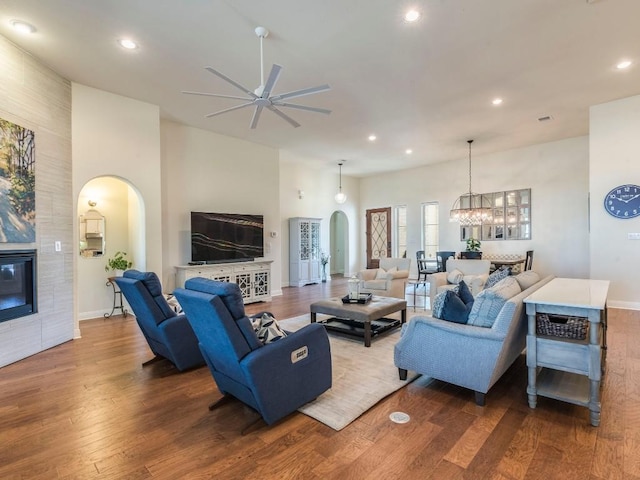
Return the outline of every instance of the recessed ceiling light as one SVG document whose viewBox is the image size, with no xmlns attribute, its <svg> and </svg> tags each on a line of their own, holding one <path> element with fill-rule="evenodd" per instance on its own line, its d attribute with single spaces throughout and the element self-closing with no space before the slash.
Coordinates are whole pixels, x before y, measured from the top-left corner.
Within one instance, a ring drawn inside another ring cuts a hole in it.
<svg viewBox="0 0 640 480">
<path fill-rule="evenodd" d="M 415 9 L 411 9 L 405 13 L 404 19 L 408 22 L 413 22 L 417 21 L 420 17 L 421 16 L 419 11 Z"/>
<path fill-rule="evenodd" d="M 368 136 L 368 140 L 371 141 L 375 141 L 377 138 L 378 137 L 374 134 L 372 134 Z"/>
<path fill-rule="evenodd" d="M 496 98 L 492 100 L 492 104 L 497 106 L 503 103 L 503 99 L 501 98 Z"/>
<path fill-rule="evenodd" d="M 632 62 L 628 60 L 626 60 L 619 63 L 618 63 L 616 67 L 619 69 L 625 69 L 631 66 Z"/>
<path fill-rule="evenodd" d="M 124 48 L 130 50 L 132 50 L 138 48 L 138 47 L 137 43 L 130 39 L 124 38 L 119 40 L 118 41 L 119 45 Z"/>
<path fill-rule="evenodd" d="M 407 149 L 406 148 L 405 152 L 408 156 L 409 155 L 413 153 L 413 150 L 411 149 Z"/>
<path fill-rule="evenodd" d="M 14 29 L 21 33 L 26 34 L 31 34 L 35 32 L 36 28 L 32 25 L 26 22 L 19 20 L 11 20 L 11 24 Z"/>
</svg>

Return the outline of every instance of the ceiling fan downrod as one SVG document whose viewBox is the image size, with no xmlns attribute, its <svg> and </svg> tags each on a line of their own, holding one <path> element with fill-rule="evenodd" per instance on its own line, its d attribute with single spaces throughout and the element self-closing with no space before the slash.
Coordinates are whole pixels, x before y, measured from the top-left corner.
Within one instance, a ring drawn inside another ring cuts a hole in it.
<svg viewBox="0 0 640 480">
<path fill-rule="evenodd" d="M 260 39 L 260 84 L 258 88 L 254 92 L 257 96 L 261 96 L 264 89 L 265 84 L 264 79 L 264 69 L 263 46 L 263 39 L 268 36 L 269 32 L 265 27 L 259 26 L 254 29 L 256 34 Z"/>
</svg>

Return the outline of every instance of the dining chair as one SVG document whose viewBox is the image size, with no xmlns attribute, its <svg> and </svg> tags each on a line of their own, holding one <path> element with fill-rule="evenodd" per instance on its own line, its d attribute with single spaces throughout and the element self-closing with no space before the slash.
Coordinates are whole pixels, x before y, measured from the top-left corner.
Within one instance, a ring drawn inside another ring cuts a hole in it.
<svg viewBox="0 0 640 480">
<path fill-rule="evenodd" d="M 437 266 L 437 271 L 440 272 L 446 272 L 446 264 L 447 260 L 451 257 L 455 257 L 455 252 L 453 251 L 439 251 L 441 252 L 436 252 Z"/>
<path fill-rule="evenodd" d="M 433 261 L 428 261 L 425 256 L 425 250 L 420 250 L 416 252 L 418 275 L 418 282 L 424 281 L 425 283 L 427 280 L 427 275 L 430 274 L 438 272 L 437 265 L 438 264 L 434 265 Z M 423 280 L 421 280 L 421 276 L 425 276 Z"/>
<path fill-rule="evenodd" d="M 531 270 L 532 268 L 533 256 L 534 250 L 530 250 L 526 252 L 526 256 L 524 266 L 524 271 Z"/>
</svg>

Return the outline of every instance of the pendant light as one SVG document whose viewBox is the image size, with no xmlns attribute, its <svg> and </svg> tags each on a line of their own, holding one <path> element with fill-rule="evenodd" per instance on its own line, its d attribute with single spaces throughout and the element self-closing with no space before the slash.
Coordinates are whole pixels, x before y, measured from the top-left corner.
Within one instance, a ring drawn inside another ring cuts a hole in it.
<svg viewBox="0 0 640 480">
<path fill-rule="evenodd" d="M 339 192 L 334 196 L 336 203 L 340 204 L 344 204 L 346 202 L 347 198 L 346 194 L 342 192 L 341 177 L 341 169 L 344 162 L 344 160 L 338 163 L 340 171 L 339 176 Z"/>
<path fill-rule="evenodd" d="M 471 145 L 474 140 L 468 140 L 469 150 L 469 192 L 462 195 L 455 201 L 450 213 L 450 222 L 459 222 L 461 226 L 473 226 L 482 225 L 483 222 L 491 221 L 492 217 L 492 213 L 491 209 L 482 205 L 482 195 L 473 193 L 471 187 Z"/>
</svg>

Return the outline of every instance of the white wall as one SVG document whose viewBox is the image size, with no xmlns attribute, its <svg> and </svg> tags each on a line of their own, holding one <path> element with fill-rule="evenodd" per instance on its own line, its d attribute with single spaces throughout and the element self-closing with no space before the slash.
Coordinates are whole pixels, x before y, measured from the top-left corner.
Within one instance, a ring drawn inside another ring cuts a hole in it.
<svg viewBox="0 0 640 480">
<path fill-rule="evenodd" d="M 162 233 L 160 144 L 159 107 L 82 85 L 73 82 L 72 94 L 73 176 L 73 197 L 75 203 L 83 186 L 91 179 L 104 176 L 118 177 L 128 182 L 142 196 L 145 225 L 140 225 L 146 232 L 144 259 L 147 269 L 158 272 L 162 271 Z M 105 272 L 101 278 L 97 277 L 88 285 L 77 285 L 78 295 L 86 294 L 85 289 L 104 288 Z M 107 243 L 107 256 L 116 252 Z M 95 305 L 95 310 L 102 309 L 105 305 Z M 74 224 L 77 239 L 77 218 Z M 78 245 L 74 251 L 78 256 Z"/>
<path fill-rule="evenodd" d="M 0 250 L 37 249 L 38 313 L 0 323 L 0 367 L 72 339 L 74 335 L 74 276 L 73 221 L 74 213 L 71 196 L 71 84 L 0 35 L 0 117 L 35 132 L 36 236 L 34 243 L 0 243 Z M 55 241 L 61 241 L 61 251 L 54 251 Z"/>
<path fill-rule="evenodd" d="M 282 235 L 280 222 L 278 150 L 271 148 L 171 122 L 162 122 L 162 166 L 163 170 L 162 189 L 163 220 L 165 225 L 162 242 L 164 254 L 163 284 L 168 292 L 175 287 L 175 273 L 174 266 L 187 264 L 191 259 L 190 234 L 190 211 L 199 211 L 254 214 L 264 214 L 265 230 L 265 259 L 272 260 L 272 295 L 281 294 L 281 247 Z M 268 236 L 271 231 L 278 232 L 275 238 Z"/>
<path fill-rule="evenodd" d="M 342 211 L 348 219 L 348 234 L 347 271 L 344 275 L 349 275 L 358 271 L 359 220 L 358 216 L 360 189 L 358 179 L 342 175 L 342 190 L 347 196 L 347 201 L 341 205 L 337 204 L 334 199 L 339 187 L 339 170 L 338 163 L 326 164 L 322 167 L 312 167 L 316 162 L 283 149 L 280 153 L 280 208 L 281 212 L 280 227 L 282 232 L 283 286 L 289 285 L 288 259 L 289 255 L 288 236 L 289 238 L 288 219 L 294 217 L 305 217 L 322 218 L 321 231 L 321 249 L 325 252 L 330 252 L 330 219 L 333 211 Z M 302 190 L 306 193 L 303 199 L 298 199 L 298 190 Z"/>
<path fill-rule="evenodd" d="M 616 186 L 627 184 L 640 185 L 640 143 L 637 138 L 640 127 L 640 95 L 628 98 L 591 107 L 590 112 L 590 136 L 591 250 L 590 262 L 591 268 L 591 278 L 610 280 L 609 305 L 625 308 L 640 309 L 640 295 L 637 285 L 637 275 L 640 270 L 640 241 L 628 239 L 627 234 L 640 232 L 640 217 L 629 219 L 616 219 L 604 211 L 604 196 Z"/>
<path fill-rule="evenodd" d="M 540 273 L 568 277 L 589 277 L 588 190 L 588 137 L 580 137 L 483 156 L 472 155 L 472 190 L 479 193 L 527 188 L 532 188 L 532 239 L 525 241 L 484 241 L 481 250 L 488 253 L 523 253 L 527 250 L 534 250 L 534 269 Z M 407 204 L 408 226 L 408 257 L 412 259 L 412 272 L 416 276 L 415 252 L 421 248 L 421 202 L 440 202 L 440 249 L 460 251 L 466 248 L 459 235 L 459 224 L 448 222 L 449 210 L 458 196 L 468 191 L 468 157 L 464 145 L 461 149 L 460 160 L 361 179 L 361 218 L 367 209 Z M 365 223 L 363 219 L 360 229 L 361 236 L 359 261 L 364 265 L 366 248 Z"/>
</svg>

